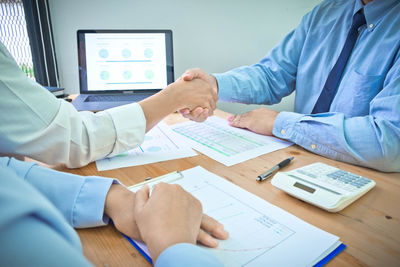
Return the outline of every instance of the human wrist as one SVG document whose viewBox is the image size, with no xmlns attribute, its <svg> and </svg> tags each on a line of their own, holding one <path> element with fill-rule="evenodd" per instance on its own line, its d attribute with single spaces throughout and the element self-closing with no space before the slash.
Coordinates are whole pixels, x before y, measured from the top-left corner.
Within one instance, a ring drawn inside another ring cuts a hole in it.
<svg viewBox="0 0 400 267">
<path fill-rule="evenodd" d="M 175 82 L 170 84 L 164 89 L 160 92 L 160 103 L 163 107 L 168 108 L 169 113 L 171 113 L 183 108 L 182 92 L 181 87 L 182 89 L 182 85 L 178 83 L 180 82 L 178 81 Z"/>
<path fill-rule="evenodd" d="M 107 194 L 105 203 L 104 212 L 104 213 L 112 219 L 115 220 L 116 217 L 120 215 L 125 203 L 129 201 L 135 201 L 135 193 L 131 191 L 124 186 L 120 184 L 112 184 Z"/>
</svg>

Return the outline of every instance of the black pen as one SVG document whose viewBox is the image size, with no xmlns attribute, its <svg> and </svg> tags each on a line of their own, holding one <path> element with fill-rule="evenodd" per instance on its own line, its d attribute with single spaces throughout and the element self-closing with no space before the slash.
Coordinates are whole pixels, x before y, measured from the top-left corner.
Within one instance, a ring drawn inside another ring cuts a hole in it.
<svg viewBox="0 0 400 267">
<path fill-rule="evenodd" d="M 294 159 L 294 157 L 290 157 L 290 158 L 284 160 L 270 169 L 264 173 L 260 175 L 256 178 L 256 181 L 263 181 L 267 179 L 271 176 L 278 170 L 290 163 L 290 161 Z"/>
</svg>

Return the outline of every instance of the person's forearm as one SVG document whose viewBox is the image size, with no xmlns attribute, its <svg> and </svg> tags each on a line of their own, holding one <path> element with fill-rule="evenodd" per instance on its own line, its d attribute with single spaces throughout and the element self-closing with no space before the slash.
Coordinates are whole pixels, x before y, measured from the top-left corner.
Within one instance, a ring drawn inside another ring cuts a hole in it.
<svg viewBox="0 0 400 267">
<path fill-rule="evenodd" d="M 383 119 L 370 116 L 361 117 L 345 118 L 343 114 L 335 113 L 316 115 L 309 116 L 291 112 L 281 112 L 276 119 L 273 130 L 273 134 L 278 137 L 289 140 L 313 152 L 333 159 L 364 166 L 387 172 L 396 171 L 400 171 L 400 128 L 389 121 Z"/>
<path fill-rule="evenodd" d="M 178 102 L 179 100 L 175 95 L 174 86 L 176 85 L 172 84 L 170 86 L 159 93 L 149 97 L 139 103 L 142 109 L 146 119 L 146 132 L 152 128 L 160 121 L 165 117 L 175 111 L 179 109 L 180 106 Z"/>
<path fill-rule="evenodd" d="M 57 171 L 39 166 L 31 162 L 24 162 L 11 158 L 0 158 L 0 164 L 12 170 L 28 182 L 44 195 L 63 215 L 71 226 L 78 228 L 92 227 L 104 225 L 108 223 L 108 219 L 104 214 L 104 205 L 106 197 L 111 185 L 115 180 L 107 178 L 91 176 L 87 177 Z"/>
</svg>

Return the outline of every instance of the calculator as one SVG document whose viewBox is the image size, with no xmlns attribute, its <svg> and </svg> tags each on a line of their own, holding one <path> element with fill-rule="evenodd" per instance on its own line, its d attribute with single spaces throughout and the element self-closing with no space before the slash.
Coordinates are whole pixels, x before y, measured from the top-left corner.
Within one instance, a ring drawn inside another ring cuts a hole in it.
<svg viewBox="0 0 400 267">
<path fill-rule="evenodd" d="M 323 163 L 318 162 L 287 172 L 278 172 L 271 181 L 271 184 L 280 189 L 293 196 L 331 212 L 336 212 L 341 210 L 362 196 L 375 186 L 376 183 L 371 179 L 345 171 Z"/>
</svg>

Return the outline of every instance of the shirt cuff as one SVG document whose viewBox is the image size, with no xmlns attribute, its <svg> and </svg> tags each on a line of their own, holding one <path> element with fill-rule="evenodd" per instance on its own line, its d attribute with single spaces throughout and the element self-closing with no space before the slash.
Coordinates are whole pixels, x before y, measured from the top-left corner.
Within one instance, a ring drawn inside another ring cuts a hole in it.
<svg viewBox="0 0 400 267">
<path fill-rule="evenodd" d="M 91 227 L 102 226 L 108 224 L 109 220 L 108 216 L 104 214 L 105 200 L 111 185 L 120 182 L 114 179 L 92 176 L 86 178 L 75 201 L 72 213 L 73 214 L 72 218 L 74 227 L 77 228 L 86 228 Z"/>
<path fill-rule="evenodd" d="M 218 96 L 219 100 L 228 102 L 232 101 L 232 90 L 229 90 L 229 88 L 234 88 L 234 86 L 232 83 L 232 77 L 233 76 L 222 73 L 223 74 L 211 74 L 216 78 L 218 85 Z"/>
<path fill-rule="evenodd" d="M 294 131 L 295 126 L 294 128 L 295 123 L 299 122 L 301 117 L 303 117 L 303 114 L 296 113 L 292 112 L 280 112 L 276 118 L 272 132 L 274 136 L 292 141 L 294 141 L 290 139 L 293 137 Z"/>
<path fill-rule="evenodd" d="M 328 146 L 326 141 L 321 143 L 322 140 L 318 134 L 313 134 L 313 130 L 310 127 L 309 123 L 316 122 L 322 123 L 325 116 L 330 116 L 326 114 L 320 114 L 309 116 L 297 113 L 291 112 L 280 112 L 275 121 L 273 129 L 273 135 L 280 138 L 288 140 L 314 153 L 326 156 L 343 161 L 349 161 L 349 159 L 338 158 L 338 152 L 334 151 Z"/>
<path fill-rule="evenodd" d="M 180 243 L 169 247 L 162 252 L 159 256 L 155 265 L 155 266 L 164 267 L 171 266 L 178 267 L 182 266 L 183 267 L 189 266 L 194 267 L 201 267 L 205 266 L 212 267 L 222 267 L 223 265 L 216 257 L 209 252 L 202 248 L 188 243 Z"/>
<path fill-rule="evenodd" d="M 115 129 L 116 133 L 116 140 L 115 145 L 112 151 L 108 156 L 112 156 L 116 155 L 133 148 L 137 146 L 143 142 L 145 133 L 146 125 L 146 119 L 143 111 L 141 107 L 138 103 L 134 103 L 109 109 L 105 111 L 110 115 L 114 124 Z"/>
</svg>

